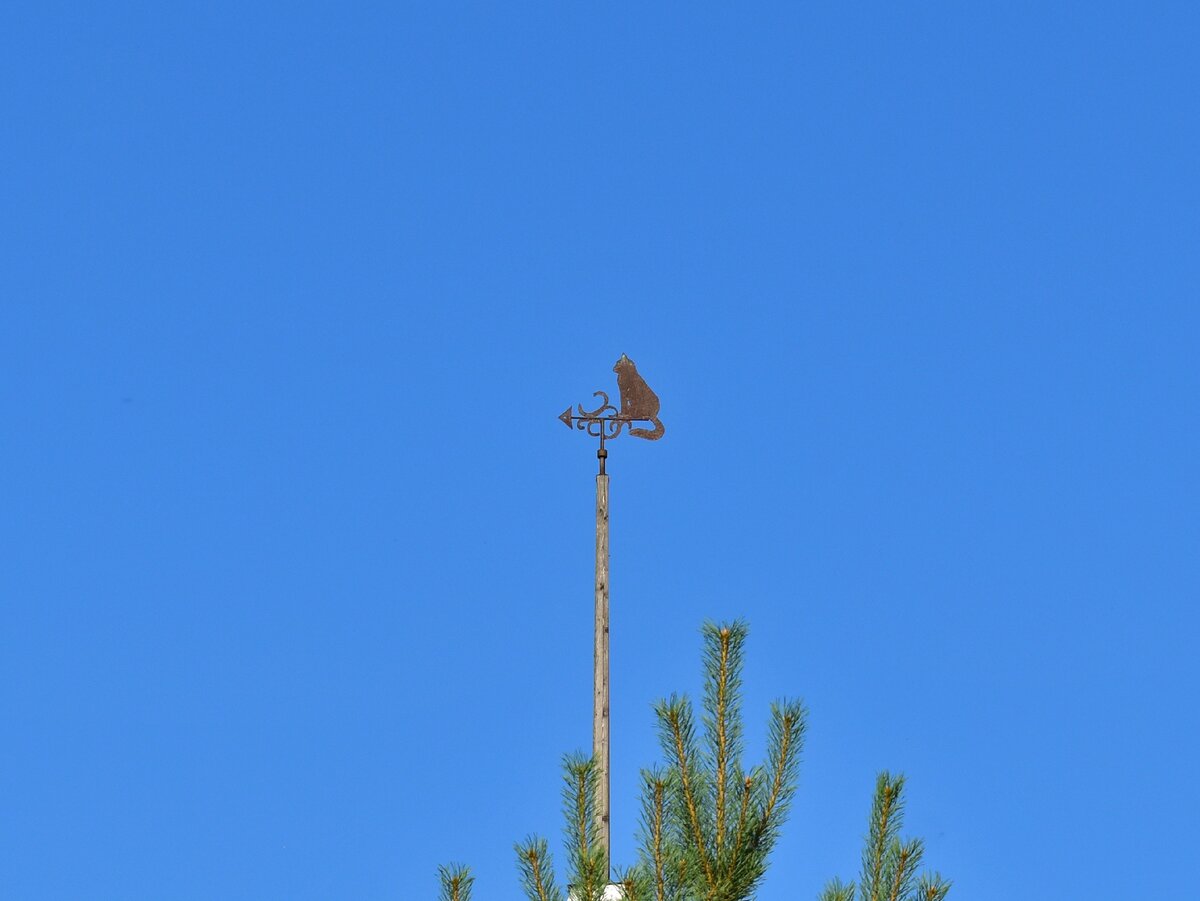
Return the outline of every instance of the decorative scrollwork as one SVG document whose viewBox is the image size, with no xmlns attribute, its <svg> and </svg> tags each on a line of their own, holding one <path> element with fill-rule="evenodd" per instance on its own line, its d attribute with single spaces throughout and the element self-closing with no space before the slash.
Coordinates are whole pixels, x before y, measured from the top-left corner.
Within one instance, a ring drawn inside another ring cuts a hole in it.
<svg viewBox="0 0 1200 901">
<path fill-rule="evenodd" d="M 626 423 L 619 417 L 617 408 L 610 403 L 608 393 L 597 390 L 592 396 L 602 399 L 600 405 L 593 410 L 585 410 L 581 402 L 576 408 L 578 414 L 570 415 L 568 424 L 573 423 L 578 430 L 586 431 L 590 436 L 607 440 L 617 437 Z"/>
<path fill-rule="evenodd" d="M 585 430 L 590 436 L 609 440 L 617 437 L 621 432 L 625 424 L 622 420 L 614 418 L 590 419 L 579 420 L 576 427 L 580 430 Z"/>
<path fill-rule="evenodd" d="M 582 403 L 577 405 L 578 415 L 581 417 L 590 419 L 595 418 L 601 418 L 608 414 L 614 416 L 618 414 L 617 408 L 610 403 L 608 394 L 603 391 L 595 391 L 592 396 L 602 398 L 602 403 L 596 410 L 588 411 L 584 411 Z"/>
</svg>

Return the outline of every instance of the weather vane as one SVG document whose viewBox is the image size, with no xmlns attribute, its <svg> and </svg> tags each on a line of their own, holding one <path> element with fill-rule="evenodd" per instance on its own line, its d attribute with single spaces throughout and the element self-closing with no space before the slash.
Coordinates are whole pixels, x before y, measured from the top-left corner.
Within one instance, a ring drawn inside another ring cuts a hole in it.
<svg viewBox="0 0 1200 901">
<path fill-rule="evenodd" d="M 605 474 L 606 447 L 604 442 L 617 438 L 627 425 L 630 436 L 655 441 L 663 436 L 665 429 L 658 416 L 661 401 L 638 372 L 634 362 L 623 354 L 613 367 L 617 375 L 620 410 L 610 402 L 608 393 L 596 390 L 593 395 L 601 400 L 600 406 L 588 412 L 580 402 L 573 411 L 569 406 L 558 418 L 569 428 L 573 427 L 599 439 L 600 474 Z M 654 427 L 650 429 L 632 426 L 641 422 L 652 423 Z"/>
<path fill-rule="evenodd" d="M 593 396 L 600 399 L 600 405 L 594 410 L 585 410 L 582 404 L 567 408 L 558 418 L 569 428 L 583 431 L 599 440 L 599 472 L 596 478 L 596 529 L 593 723 L 593 755 L 598 771 L 595 805 L 595 822 L 607 862 L 610 846 L 610 794 L 609 575 L 609 477 L 604 469 L 607 453 L 604 443 L 617 437 L 627 428 L 630 435 L 649 440 L 661 439 L 665 430 L 658 416 L 660 405 L 659 399 L 638 372 L 635 363 L 623 354 L 613 368 L 617 375 L 620 409 L 611 403 L 606 392 L 597 390 Z M 604 899 L 624 897 L 618 886 L 609 884 L 605 892 Z M 635 423 L 650 423 L 654 428 L 635 427 Z"/>
</svg>

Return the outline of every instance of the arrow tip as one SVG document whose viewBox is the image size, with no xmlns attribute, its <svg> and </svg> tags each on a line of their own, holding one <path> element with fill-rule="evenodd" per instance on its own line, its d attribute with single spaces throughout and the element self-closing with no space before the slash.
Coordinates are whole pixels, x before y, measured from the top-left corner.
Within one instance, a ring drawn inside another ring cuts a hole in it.
<svg viewBox="0 0 1200 901">
<path fill-rule="evenodd" d="M 569 405 L 568 408 L 558 417 L 568 428 L 572 428 L 572 410 Z"/>
</svg>

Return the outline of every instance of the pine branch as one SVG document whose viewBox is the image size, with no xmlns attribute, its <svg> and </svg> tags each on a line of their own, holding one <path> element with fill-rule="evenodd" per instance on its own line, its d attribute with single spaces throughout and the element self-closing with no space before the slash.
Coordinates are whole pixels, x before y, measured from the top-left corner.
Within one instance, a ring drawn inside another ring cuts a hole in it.
<svg viewBox="0 0 1200 901">
<path fill-rule="evenodd" d="M 778 702 L 772 706 L 772 719 L 769 732 L 768 769 L 757 768 L 748 776 L 742 777 L 741 791 L 746 815 L 740 818 L 738 835 L 733 849 L 721 874 L 723 897 L 740 900 L 751 896 L 767 869 L 770 853 L 786 818 L 796 786 L 800 757 L 806 725 L 804 707 L 798 702 Z"/>
<path fill-rule="evenodd" d="M 620 887 L 624 896 L 624 901 L 650 901 L 654 897 L 653 882 L 652 878 L 643 867 L 634 867 L 619 873 L 616 877 L 616 882 Z"/>
<path fill-rule="evenodd" d="M 599 783 L 599 770 L 595 760 L 577 754 L 564 757 L 563 807 L 567 826 L 565 832 L 566 845 L 571 868 L 569 881 L 580 894 L 580 901 L 601 901 L 605 886 L 608 867 L 607 853 L 601 841 L 596 821 L 596 800 Z"/>
<path fill-rule="evenodd" d="M 661 737 L 667 756 L 673 759 L 673 765 L 678 777 L 679 793 L 691 841 L 690 850 L 699 862 L 707 886 L 710 890 L 715 882 L 706 831 L 701 812 L 702 797 L 700 790 L 703 780 L 702 771 L 698 765 L 691 706 L 687 699 L 673 696 L 655 706 L 660 722 Z"/>
<path fill-rule="evenodd" d="M 918 901 L 942 901 L 947 895 L 951 887 L 951 882 L 945 879 L 937 872 L 931 875 L 927 874 L 921 877 L 917 892 Z"/>
<path fill-rule="evenodd" d="M 643 849 L 643 865 L 650 873 L 653 883 L 653 901 L 667 901 L 668 862 L 667 857 L 667 808 L 668 778 L 656 769 L 642 771 L 641 845 Z"/>
<path fill-rule="evenodd" d="M 755 790 L 756 774 L 752 774 L 743 778 L 742 795 L 736 833 L 736 842 L 729 865 L 731 871 L 737 868 L 740 858 L 740 854 L 747 837 L 747 829 L 750 822 L 749 817 L 751 802 Z"/>
<path fill-rule="evenodd" d="M 923 844 L 920 839 L 914 839 L 902 844 L 898 839 L 889 855 L 889 864 L 886 882 L 890 887 L 887 901 L 904 901 L 910 897 L 915 881 L 915 875 L 923 854 Z"/>
<path fill-rule="evenodd" d="M 833 879 L 825 888 L 819 897 L 819 901 L 854 901 L 855 891 L 855 883 L 844 884 L 838 879 Z"/>
<path fill-rule="evenodd" d="M 554 881 L 552 861 L 546 840 L 536 837 L 531 837 L 514 846 L 517 856 L 518 866 L 523 888 L 529 901 L 562 901 L 562 895 Z"/>
<path fill-rule="evenodd" d="M 715 837 L 717 854 L 720 855 L 724 845 L 726 772 L 729 750 L 728 745 L 729 645 L 730 633 L 727 628 L 722 628 L 719 635 L 720 659 L 717 665 L 716 683 L 717 695 L 714 713 L 716 729 L 716 818 Z"/>
<path fill-rule="evenodd" d="M 735 621 L 728 624 L 705 623 L 702 629 L 705 646 L 704 656 L 705 688 L 704 698 L 705 724 L 710 756 L 715 764 L 715 820 L 714 829 L 715 855 L 719 859 L 729 838 L 727 805 L 730 795 L 736 792 L 742 747 L 742 724 L 740 712 L 741 680 L 744 643 L 749 630 L 743 621 Z"/>
<path fill-rule="evenodd" d="M 467 866 L 459 864 L 452 864 L 438 867 L 441 890 L 438 901 L 471 901 L 471 895 L 474 879 Z"/>
<path fill-rule="evenodd" d="M 916 838 L 903 842 L 898 835 L 903 820 L 904 806 L 903 792 L 905 781 L 902 775 L 892 776 L 885 771 L 878 775 L 862 860 L 862 874 L 859 886 L 859 901 L 943 901 L 950 889 L 950 883 L 937 874 L 921 876 L 918 883 L 917 873 L 924 856 L 924 842 Z M 835 879 L 825 889 L 820 901 L 853 901 L 853 883 L 848 887 Z"/>
<path fill-rule="evenodd" d="M 869 901 L 881 901 L 885 890 L 883 877 L 887 849 L 896 841 L 902 818 L 902 791 L 905 778 L 901 775 L 894 778 L 885 770 L 879 775 L 869 825 L 867 846 L 864 852 L 862 880 L 862 896 Z"/>
<path fill-rule="evenodd" d="M 771 789 L 762 810 L 760 832 L 769 843 L 773 843 L 794 795 L 798 776 L 800 756 L 807 727 L 807 712 L 799 701 L 783 701 L 772 704 L 772 717 L 769 734 L 769 759 L 772 775 Z"/>
</svg>

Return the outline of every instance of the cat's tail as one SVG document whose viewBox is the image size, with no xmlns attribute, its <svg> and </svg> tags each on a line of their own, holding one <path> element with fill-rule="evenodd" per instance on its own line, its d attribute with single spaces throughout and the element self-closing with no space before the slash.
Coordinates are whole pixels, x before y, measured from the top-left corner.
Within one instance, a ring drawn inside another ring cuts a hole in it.
<svg viewBox="0 0 1200 901">
<path fill-rule="evenodd" d="M 665 431 L 663 424 L 655 417 L 650 420 L 655 426 L 653 430 L 641 428 L 630 428 L 629 433 L 631 436 L 650 440 L 656 440 L 662 437 Z"/>
</svg>

